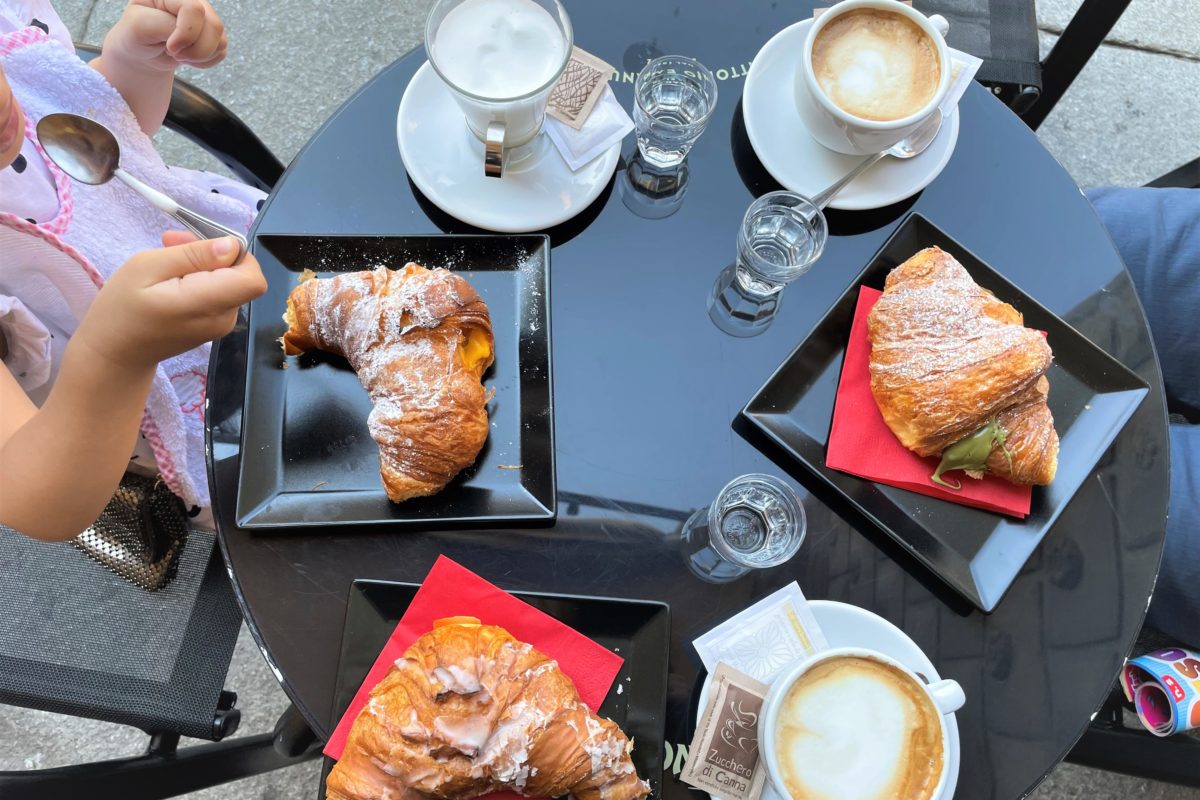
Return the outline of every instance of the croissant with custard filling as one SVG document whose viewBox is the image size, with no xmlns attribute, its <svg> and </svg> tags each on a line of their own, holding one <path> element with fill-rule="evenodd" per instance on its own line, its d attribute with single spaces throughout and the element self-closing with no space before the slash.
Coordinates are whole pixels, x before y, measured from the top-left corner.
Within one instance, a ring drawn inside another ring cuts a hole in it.
<svg viewBox="0 0 1200 800">
<path fill-rule="evenodd" d="M 1056 472 L 1059 441 L 1047 401 L 1049 385 L 1045 376 L 1053 357 L 1044 335 L 1025 327 L 1020 312 L 976 284 L 961 264 L 937 246 L 921 250 L 887 275 L 884 291 L 869 314 L 871 391 L 886 423 L 904 446 L 922 456 L 942 455 L 942 463 L 930 479 L 957 488 L 941 474 L 958 468 L 977 478 L 987 471 L 1017 484 L 1050 484 Z"/>
<path fill-rule="evenodd" d="M 442 269 L 430 270 L 411 262 L 397 271 L 382 266 L 372 270 L 304 280 L 289 296 L 284 320 L 289 326 L 281 341 L 287 356 L 317 349 L 347 358 L 374 404 L 367 420 L 369 432 L 379 446 L 382 481 L 391 502 L 438 493 L 456 474 L 474 462 L 488 435 L 487 395 L 480 378 L 492 363 L 494 343 L 487 305 L 464 278 Z"/>
<path fill-rule="evenodd" d="M 464 800 L 506 788 L 528 796 L 551 798 L 569 795 L 576 800 L 640 800 L 650 793 L 648 784 L 638 778 L 629 755 L 631 744 L 616 724 L 592 713 L 580 699 L 574 685 L 553 660 L 498 626 L 485 625 L 472 616 L 436 620 L 431 631 L 419 637 L 374 689 L 352 727 L 341 757 L 327 779 L 327 799 L 341 800 Z"/>
</svg>

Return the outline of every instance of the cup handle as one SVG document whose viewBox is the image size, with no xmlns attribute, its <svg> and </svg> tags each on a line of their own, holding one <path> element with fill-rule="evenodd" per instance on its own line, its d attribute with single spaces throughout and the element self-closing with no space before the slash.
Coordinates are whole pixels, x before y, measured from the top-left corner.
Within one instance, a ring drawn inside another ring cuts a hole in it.
<svg viewBox="0 0 1200 800">
<path fill-rule="evenodd" d="M 940 35 L 944 37 L 947 35 L 949 28 L 949 22 L 945 17 L 939 14 L 935 14 L 928 17 L 928 20 L 933 27 L 938 31 Z"/>
<path fill-rule="evenodd" d="M 938 708 L 944 714 L 954 713 L 965 704 L 965 693 L 959 684 L 955 680 L 945 679 L 931 684 L 926 687 Z"/>
<path fill-rule="evenodd" d="M 504 122 L 493 121 L 488 124 L 485 141 L 484 164 L 485 176 L 497 178 L 501 178 L 503 174 L 503 150 L 506 126 Z"/>
</svg>

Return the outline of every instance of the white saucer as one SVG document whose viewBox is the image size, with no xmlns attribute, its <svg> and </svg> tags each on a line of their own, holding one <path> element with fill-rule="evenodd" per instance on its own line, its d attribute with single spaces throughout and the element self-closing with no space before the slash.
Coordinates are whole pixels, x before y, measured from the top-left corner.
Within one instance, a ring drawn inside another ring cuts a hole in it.
<svg viewBox="0 0 1200 800">
<path fill-rule="evenodd" d="M 830 647 L 862 647 L 878 651 L 893 658 L 933 682 L 941 679 L 935 667 L 921 649 L 904 633 L 889 621 L 858 607 L 834 601 L 816 600 L 809 602 L 809 606 Z M 939 800 L 952 800 L 956 789 L 959 772 L 961 747 L 956 715 L 951 713 L 947 718 L 948 746 L 948 780 Z M 768 779 L 761 800 L 787 800 L 777 792 Z M 706 705 L 711 682 L 711 673 L 706 679 L 699 698 L 699 715 Z"/>
<path fill-rule="evenodd" d="M 811 20 L 803 20 L 784 29 L 768 41 L 755 57 L 745 81 L 742 104 L 745 127 L 753 149 L 768 172 L 786 189 L 810 197 L 822 191 L 850 171 L 864 157 L 839 154 L 813 140 L 796 111 L 793 93 L 796 67 Z M 843 189 L 829 205 L 835 209 L 858 210 L 877 208 L 901 201 L 927 186 L 939 175 L 953 153 L 959 130 L 959 112 L 957 108 L 945 119 L 938 135 L 925 152 L 909 160 L 886 158 Z"/>
<path fill-rule="evenodd" d="M 485 177 L 483 167 L 482 144 L 468 131 L 462 112 L 449 91 L 426 61 L 415 73 L 400 102 L 397 119 L 397 136 L 401 157 L 410 178 L 427 198 L 446 213 L 466 223 L 492 231 L 516 233 L 543 230 L 569 220 L 589 206 L 603 191 L 613 174 L 620 155 L 620 142 L 577 171 L 572 173 L 548 138 L 541 134 L 530 144 L 512 153 L 501 179 Z"/>
</svg>

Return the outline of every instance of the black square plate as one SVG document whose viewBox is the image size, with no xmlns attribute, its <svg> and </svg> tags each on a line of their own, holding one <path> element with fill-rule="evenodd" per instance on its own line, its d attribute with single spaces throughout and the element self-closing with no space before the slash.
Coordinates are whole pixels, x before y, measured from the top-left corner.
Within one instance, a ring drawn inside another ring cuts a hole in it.
<svg viewBox="0 0 1200 800">
<path fill-rule="evenodd" d="M 842 495 L 856 511 L 900 544 L 983 611 L 991 612 L 1028 558 L 1149 391 L 1141 379 L 923 217 L 912 213 L 897 229 L 851 286 L 745 407 L 741 413 L 827 487 Z M 1022 313 L 1027 326 L 1047 332 L 1055 360 L 1047 375 L 1050 384 L 1049 403 L 1061 442 L 1057 474 L 1051 486 L 1033 488 L 1031 512 L 1024 521 L 872 482 L 828 468 L 824 459 L 845 348 L 861 284 L 882 289 L 887 273 L 920 250 L 936 244 L 960 261 L 976 282 Z"/>
<path fill-rule="evenodd" d="M 621 655 L 625 661 L 598 713 L 616 722 L 634 742 L 632 756 L 638 775 L 651 783 L 652 797 L 661 797 L 664 728 L 670 631 L 669 607 L 659 602 L 517 592 L 511 594 Z M 330 729 L 335 728 L 398 622 L 420 588 L 418 584 L 359 579 L 352 584 L 348 603 Z M 324 798 L 325 779 L 334 762 L 326 757 L 319 797 Z"/>
<path fill-rule="evenodd" d="M 236 513 L 238 525 L 249 528 L 380 524 L 431 527 L 472 527 L 521 522 L 552 522 L 556 508 L 549 300 L 549 242 L 546 236 L 316 236 L 264 234 L 256 237 L 253 248 L 269 281 L 268 293 L 251 304 L 241 459 Z M 286 300 L 300 272 L 308 267 L 321 275 L 372 268 L 380 264 L 398 268 L 411 260 L 430 268 L 445 267 L 464 275 L 489 306 L 495 340 L 495 362 L 483 382 L 496 393 L 489 404 L 491 432 L 476 462 L 436 495 L 395 504 L 388 500 L 380 479 L 378 450 L 366 427 L 371 404 L 356 375 L 342 359 L 318 353 L 292 358 L 286 370 L 278 338 L 283 334 Z"/>
</svg>

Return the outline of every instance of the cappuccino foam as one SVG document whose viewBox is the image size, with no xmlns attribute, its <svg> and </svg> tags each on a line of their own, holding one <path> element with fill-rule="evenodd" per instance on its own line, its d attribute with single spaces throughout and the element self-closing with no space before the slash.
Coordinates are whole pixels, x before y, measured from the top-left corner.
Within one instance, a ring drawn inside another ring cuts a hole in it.
<svg viewBox="0 0 1200 800">
<path fill-rule="evenodd" d="M 566 49 L 566 41 L 555 20 L 546 9 L 530 0 L 467 0 L 448 12 L 438 27 L 433 43 L 433 56 L 439 69 L 448 80 L 465 91 L 484 98 L 509 99 L 530 93 L 549 82 L 563 62 Z"/>
<path fill-rule="evenodd" d="M 812 68 L 819 87 L 831 101 L 847 113 L 866 120 L 885 121 L 897 120 L 918 112 L 934 97 L 941 79 L 941 67 L 937 46 L 928 33 L 902 14 L 876 9 L 856 9 L 838 16 L 818 32 L 812 48 Z"/>
<path fill-rule="evenodd" d="M 782 779 L 792 800 L 931 800 L 943 770 L 943 748 L 938 709 L 911 677 L 890 665 L 865 657 L 843 656 L 820 663 L 802 675 L 783 698 L 776 722 L 776 755 Z"/>
</svg>

